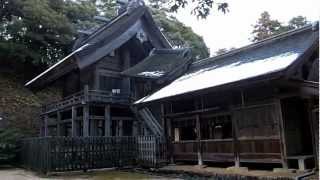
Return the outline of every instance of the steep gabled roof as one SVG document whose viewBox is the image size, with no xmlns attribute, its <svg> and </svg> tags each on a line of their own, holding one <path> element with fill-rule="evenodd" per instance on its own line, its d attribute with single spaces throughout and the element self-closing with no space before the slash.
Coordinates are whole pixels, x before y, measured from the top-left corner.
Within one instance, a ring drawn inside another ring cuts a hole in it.
<svg viewBox="0 0 320 180">
<path fill-rule="evenodd" d="M 77 47 L 74 48 L 75 50 L 67 56 L 30 81 L 25 84 L 27 86 L 38 87 L 53 81 L 70 72 L 75 69 L 83 69 L 93 64 L 98 61 L 103 57 L 109 54 L 132 38 L 138 31 L 143 30 L 147 35 L 152 45 L 156 48 L 171 48 L 170 44 L 158 28 L 153 20 L 146 6 L 140 6 L 132 10 L 127 11 L 114 18 L 108 23 L 99 28 L 90 35 L 77 43 Z M 59 69 L 63 69 L 63 72 Z"/>
<path fill-rule="evenodd" d="M 180 69 L 181 67 L 191 63 L 191 57 L 190 50 L 188 49 L 155 49 L 151 51 L 149 56 L 145 58 L 145 59 L 134 66 L 128 69 L 121 73 L 124 75 L 135 77 L 154 79 L 156 80 L 164 77 L 171 74 L 171 73 L 177 69 Z"/>
<path fill-rule="evenodd" d="M 303 59 L 304 55 L 311 47 L 314 48 L 316 43 L 318 46 L 319 40 L 318 29 L 314 31 L 314 26 L 310 25 L 291 31 L 250 45 L 219 56 L 214 57 L 201 60 L 193 63 L 185 74 L 160 90 L 152 94 L 137 101 L 136 104 L 148 102 L 202 90 L 239 82 L 245 80 L 267 75 L 281 75 L 281 73 L 289 69 Z"/>
</svg>

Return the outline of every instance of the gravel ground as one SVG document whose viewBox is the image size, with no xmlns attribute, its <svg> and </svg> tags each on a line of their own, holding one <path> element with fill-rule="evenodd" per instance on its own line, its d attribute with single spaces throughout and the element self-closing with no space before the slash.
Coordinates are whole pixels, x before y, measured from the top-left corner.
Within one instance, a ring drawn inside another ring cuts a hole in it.
<svg viewBox="0 0 320 180">
<path fill-rule="evenodd" d="M 187 165 L 175 165 L 173 166 L 167 166 L 154 171 L 154 173 L 146 171 L 144 174 L 143 170 L 139 171 L 130 171 L 126 172 L 122 171 L 117 171 L 112 169 L 108 169 L 93 171 L 85 172 L 71 172 L 55 174 L 51 174 L 50 176 L 46 176 L 30 171 L 25 170 L 20 168 L 0 168 L 0 180 L 141 180 L 173 180 L 190 179 L 189 175 L 195 174 L 208 176 L 209 175 L 217 174 L 234 175 L 252 176 L 267 177 L 294 177 L 303 173 L 301 172 L 294 173 L 288 172 L 276 172 L 260 170 L 231 169 L 211 167 L 200 168 L 199 166 Z M 318 179 L 318 174 L 308 178 L 309 179 Z"/>
<path fill-rule="evenodd" d="M 159 171 L 170 172 L 174 172 L 183 173 L 183 172 L 207 175 L 213 174 L 234 175 L 250 176 L 269 177 L 288 177 L 290 178 L 295 177 L 301 174 L 303 174 L 303 172 L 295 171 L 297 172 L 284 171 L 276 172 L 265 170 L 248 170 L 245 168 L 229 168 L 207 167 L 200 167 L 196 165 L 173 165 L 171 166 L 166 166 L 162 168 L 159 169 Z"/>
<path fill-rule="evenodd" d="M 79 172 L 74 172 L 62 173 L 48 176 L 48 177 L 38 174 L 37 174 L 33 172 L 18 168 L 4 168 L 0 169 L 0 180 L 180 180 L 176 178 L 174 178 L 164 177 L 133 172 L 127 172 L 111 170 L 104 170 L 85 172 L 87 173 Z"/>
</svg>

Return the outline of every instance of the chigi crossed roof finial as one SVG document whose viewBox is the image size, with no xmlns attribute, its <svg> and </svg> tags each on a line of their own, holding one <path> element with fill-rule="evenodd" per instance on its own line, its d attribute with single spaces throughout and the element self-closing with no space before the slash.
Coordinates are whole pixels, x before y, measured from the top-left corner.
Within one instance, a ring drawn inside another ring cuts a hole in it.
<svg viewBox="0 0 320 180">
<path fill-rule="evenodd" d="M 118 15 L 124 13 L 122 12 L 127 12 L 129 14 L 135 9 L 138 7 L 146 5 L 144 4 L 146 3 L 142 0 L 117 0 L 117 4 L 119 5 L 118 14 Z"/>
</svg>

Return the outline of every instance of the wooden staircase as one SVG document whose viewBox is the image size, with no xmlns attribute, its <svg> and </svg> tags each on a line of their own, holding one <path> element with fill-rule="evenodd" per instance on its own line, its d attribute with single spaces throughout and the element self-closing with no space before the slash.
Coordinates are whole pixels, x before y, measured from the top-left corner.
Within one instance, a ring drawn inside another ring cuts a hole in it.
<svg viewBox="0 0 320 180">
<path fill-rule="evenodd" d="M 137 117 L 139 119 L 143 120 L 148 127 L 151 131 L 154 136 L 158 136 L 160 137 L 164 136 L 164 131 L 163 127 L 162 127 L 149 109 L 150 108 L 145 107 L 139 110 L 138 110 L 135 108 L 131 108 L 134 113 Z"/>
</svg>

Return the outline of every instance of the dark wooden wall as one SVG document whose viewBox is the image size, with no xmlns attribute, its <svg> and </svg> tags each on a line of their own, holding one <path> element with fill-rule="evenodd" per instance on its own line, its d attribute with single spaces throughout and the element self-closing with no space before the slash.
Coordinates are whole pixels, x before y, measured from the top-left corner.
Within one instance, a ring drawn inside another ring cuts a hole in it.
<svg viewBox="0 0 320 180">
<path fill-rule="evenodd" d="M 79 71 L 74 71 L 65 76 L 63 82 L 64 80 L 63 87 L 63 96 L 65 97 L 75 93 L 79 91 L 80 91 L 81 87 L 80 82 L 80 76 Z"/>
<path fill-rule="evenodd" d="M 304 95 L 298 96 L 301 102 L 283 101 L 284 98 L 299 95 L 298 89 L 287 87 L 277 87 L 278 83 L 264 82 L 255 86 L 233 90 L 195 95 L 195 94 L 174 99 L 169 103 L 164 102 L 167 122 L 167 134 L 172 142 L 172 158 L 175 160 L 199 160 L 199 150 L 202 158 L 201 161 L 242 162 L 277 163 L 287 166 L 286 156 L 310 154 L 312 138 L 308 132 L 308 123 L 302 123 L 308 120 L 307 107 L 301 99 Z M 200 120 L 200 142 L 197 133 L 197 116 Z M 292 129 L 294 133 L 290 133 Z"/>
</svg>

